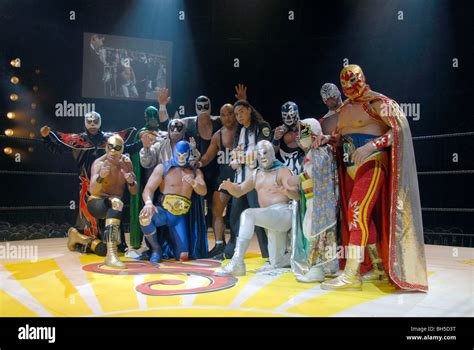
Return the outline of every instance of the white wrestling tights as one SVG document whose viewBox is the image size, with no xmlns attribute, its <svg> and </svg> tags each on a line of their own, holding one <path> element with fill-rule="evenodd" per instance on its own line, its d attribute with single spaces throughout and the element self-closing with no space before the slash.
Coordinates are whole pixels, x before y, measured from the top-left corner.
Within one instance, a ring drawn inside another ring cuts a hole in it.
<svg viewBox="0 0 474 350">
<path fill-rule="evenodd" d="M 269 256 L 270 264 L 275 268 L 288 267 L 290 262 L 290 253 L 285 254 L 287 246 L 288 231 L 292 228 L 292 210 L 289 203 L 280 203 L 264 208 L 250 208 L 243 211 L 240 218 L 239 238 L 250 240 L 254 234 L 255 226 L 259 226 L 267 230 Z"/>
</svg>

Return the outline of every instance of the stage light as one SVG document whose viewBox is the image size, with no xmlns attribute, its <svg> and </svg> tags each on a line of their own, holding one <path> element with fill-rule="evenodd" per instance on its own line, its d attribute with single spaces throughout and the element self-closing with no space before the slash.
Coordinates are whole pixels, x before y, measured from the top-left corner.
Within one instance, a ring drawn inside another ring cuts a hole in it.
<svg viewBox="0 0 474 350">
<path fill-rule="evenodd" d="M 35 138 L 35 133 L 31 132 L 29 134 L 30 139 L 31 138 Z"/>
<path fill-rule="evenodd" d="M 30 152 L 30 153 L 34 151 L 34 148 L 32 147 L 28 147 L 28 152 Z"/>
<path fill-rule="evenodd" d="M 36 92 L 37 92 L 39 88 L 37 88 L 39 87 L 35 85 L 34 87 L 33 85 L 33 91 Z"/>
<path fill-rule="evenodd" d="M 31 105 L 31 106 L 32 109 L 36 109 L 37 107 L 37 105 L 34 101 Z"/>
<path fill-rule="evenodd" d="M 7 118 L 10 119 L 14 119 L 16 116 L 17 115 L 13 112 L 8 112 L 7 114 Z"/>
<path fill-rule="evenodd" d="M 17 94 L 14 93 L 10 95 L 10 100 L 15 101 L 17 101 L 19 97 Z"/>
<path fill-rule="evenodd" d="M 34 118 L 33 117 L 30 121 L 31 124 L 34 125 L 36 124 L 36 119 Z"/>
<path fill-rule="evenodd" d="M 20 68 L 21 66 L 21 59 L 19 58 L 15 58 L 17 59 L 12 59 L 10 62 L 11 66 L 15 67 L 16 68 Z"/>
<path fill-rule="evenodd" d="M 38 76 L 41 72 L 39 68 L 36 68 L 35 70 L 35 74 L 38 74 Z"/>
<path fill-rule="evenodd" d="M 13 153 L 13 149 L 10 147 L 5 147 L 4 149 L 4 153 L 8 155 L 12 154 Z"/>
<path fill-rule="evenodd" d="M 14 133 L 12 129 L 6 129 L 4 132 L 6 136 L 13 136 Z"/>
<path fill-rule="evenodd" d="M 11 83 L 15 85 L 18 84 L 20 80 L 19 79 L 17 76 L 12 76 L 10 80 Z"/>
</svg>

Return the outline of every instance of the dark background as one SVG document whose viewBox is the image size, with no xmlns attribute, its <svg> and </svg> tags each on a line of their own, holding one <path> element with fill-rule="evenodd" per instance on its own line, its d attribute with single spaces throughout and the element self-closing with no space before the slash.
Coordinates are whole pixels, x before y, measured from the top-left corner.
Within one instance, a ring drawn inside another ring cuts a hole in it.
<svg viewBox="0 0 474 350">
<path fill-rule="evenodd" d="M 0 2 L 0 70 L 2 86 L 0 112 L 1 132 L 8 127 L 15 129 L 15 135 L 27 137 L 33 131 L 38 139 L 40 126 L 46 124 L 59 131 L 78 132 L 83 130 L 83 118 L 59 118 L 54 116 L 54 105 L 65 100 L 72 103 L 93 102 L 102 116 L 103 130 L 119 130 L 130 126 L 143 127 L 143 111 L 148 102 L 87 99 L 81 97 L 83 31 L 173 42 L 172 103 L 167 107 L 171 116 L 180 105 L 185 106 L 186 115 L 194 115 L 194 99 L 201 94 L 211 97 L 213 114 L 217 116 L 220 105 L 234 101 L 234 84 L 247 84 L 249 100 L 274 127 L 280 123 L 280 106 L 287 100 L 296 101 L 303 117 L 322 117 L 327 111 L 320 98 L 319 89 L 324 82 L 338 83 L 344 58 L 361 66 L 372 89 L 393 98 L 400 103 L 419 103 L 421 118 L 417 122 L 409 118 L 413 136 L 433 135 L 474 131 L 472 108 L 472 14 L 467 1 L 319 1 L 233 0 L 176 1 L 166 0 L 144 1 L 105 0 L 101 1 L 5 1 Z M 77 178 L 73 176 L 0 174 L 0 220 L 14 222 L 62 222 L 74 220 L 70 210 L 9 210 L 5 207 L 26 206 L 67 206 L 78 197 Z M 418 171 L 474 170 L 473 136 L 414 141 Z M 474 208 L 473 174 L 419 175 L 422 204 L 423 208 Z M 73 173 L 76 168 L 71 156 L 53 157 L 36 142 L 0 137 L 0 149 L 9 146 L 22 153 L 22 163 L 15 163 L 11 156 L 0 153 L 1 170 L 42 171 Z M 473 246 L 473 212 L 425 211 L 423 217 L 427 243 Z M 23 112 L 22 118 L 11 121 L 4 115 L 14 107 Z M 22 69 L 14 70 L 8 63 L 15 57 L 22 58 Z M 20 77 L 22 85 L 15 87 L 8 82 L 13 72 Z M 14 104 L 7 98 L 17 88 L 21 100 Z M 179 21 L 177 13 L 185 10 L 185 21 Z M 288 11 L 294 11 L 295 21 L 288 21 Z M 234 58 L 240 58 L 240 68 L 233 68 Z M 453 68 L 452 58 L 459 59 L 459 68 Z M 37 110 L 31 110 L 30 101 L 38 102 Z M 40 87 L 37 94 L 31 90 L 36 83 Z M 398 20 L 398 11 L 403 11 L 403 21 Z M 75 20 L 70 20 L 70 11 L 75 11 Z M 453 162 L 453 153 L 458 153 L 458 162 Z M 30 123 L 31 117 L 36 119 L 35 126 Z M 39 67 L 40 74 L 33 73 Z"/>
</svg>

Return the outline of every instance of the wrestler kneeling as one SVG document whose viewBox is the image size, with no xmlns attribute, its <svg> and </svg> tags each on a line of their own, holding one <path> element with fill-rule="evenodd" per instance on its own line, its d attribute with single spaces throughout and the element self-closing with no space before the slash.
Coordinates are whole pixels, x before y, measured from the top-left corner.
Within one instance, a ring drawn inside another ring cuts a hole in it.
<svg viewBox="0 0 474 350">
<path fill-rule="evenodd" d="M 142 230 L 152 250 L 150 262 L 160 262 L 162 251 L 155 228 L 168 225 L 175 258 L 185 262 L 189 257 L 189 239 L 186 215 L 189 211 L 191 206 L 191 197 L 194 190 L 200 196 L 206 196 L 207 188 L 201 170 L 192 168 L 189 162 L 191 154 L 191 148 L 189 143 L 185 141 L 179 141 L 175 146 L 173 152 L 173 159 L 156 166 L 146 185 L 142 195 L 145 205 L 140 213 L 140 222 Z M 161 192 L 158 205 L 154 207 L 152 199 L 154 192 L 159 188 Z"/>
<path fill-rule="evenodd" d="M 292 211 L 289 203 L 290 199 L 282 182 L 292 175 L 291 171 L 275 158 L 273 145 L 267 140 L 258 141 L 256 149 L 257 153 L 258 168 L 253 176 L 249 176 L 242 184 L 233 183 L 228 180 L 223 181 L 220 188 L 227 190 L 231 195 L 238 198 L 255 189 L 257 191 L 260 208 L 249 208 L 242 212 L 240 219 L 240 227 L 234 254 L 229 264 L 222 268 L 217 269 L 214 274 L 218 276 L 232 275 L 237 276 L 243 276 L 246 272 L 244 260 L 245 253 L 248 248 L 256 226 L 267 229 L 270 266 L 274 268 L 288 267 L 290 263 L 290 254 L 286 252 L 288 233 L 292 225 Z"/>
<path fill-rule="evenodd" d="M 132 169 L 132 164 L 130 159 L 122 154 L 124 149 L 124 140 L 118 135 L 114 135 L 108 138 L 106 148 L 106 154 L 94 161 L 91 172 L 91 182 L 90 189 L 91 195 L 88 200 L 87 207 L 90 213 L 97 219 L 105 219 L 105 226 L 104 237 L 107 247 L 107 252 L 105 263 L 108 266 L 118 268 L 125 268 L 125 264 L 118 259 L 117 250 L 117 246 L 120 235 L 120 224 L 123 206 L 122 198 L 125 186 L 127 184 L 130 194 L 137 194 L 137 184 L 135 176 Z"/>
</svg>

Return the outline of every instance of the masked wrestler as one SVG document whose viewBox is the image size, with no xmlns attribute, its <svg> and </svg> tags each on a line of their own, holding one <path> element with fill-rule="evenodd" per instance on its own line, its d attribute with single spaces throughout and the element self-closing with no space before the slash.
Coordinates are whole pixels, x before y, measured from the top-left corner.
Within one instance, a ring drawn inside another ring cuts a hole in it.
<svg viewBox="0 0 474 350">
<path fill-rule="evenodd" d="M 217 269 L 214 274 L 220 276 L 232 275 L 241 276 L 246 274 L 244 258 L 252 237 L 257 226 L 267 229 L 269 257 L 271 268 L 280 268 L 289 266 L 289 255 L 286 251 L 288 232 L 291 228 L 292 222 L 292 211 L 289 203 L 290 199 L 282 183 L 292 175 L 291 171 L 275 158 L 273 145 L 268 140 L 263 140 L 257 143 L 256 149 L 257 153 L 258 169 L 241 184 L 236 183 L 226 180 L 222 182 L 221 187 L 226 190 L 234 197 L 240 197 L 253 190 L 257 191 L 260 208 L 248 208 L 242 212 L 240 220 L 240 229 L 233 257 L 225 267 Z"/>
<path fill-rule="evenodd" d="M 198 167 L 204 167 L 217 157 L 218 169 L 218 175 L 216 184 L 220 184 L 223 181 L 229 178 L 234 178 L 234 171 L 229 165 L 229 156 L 232 149 L 232 145 L 237 127 L 237 121 L 234 112 L 233 105 L 229 104 L 224 104 L 220 110 L 220 117 L 223 127 L 216 132 L 212 137 L 211 143 L 206 153 L 203 155 L 198 163 Z M 225 227 L 225 223 L 223 215 L 231 197 L 228 193 L 217 185 L 214 189 L 212 204 L 213 227 L 215 238 L 215 246 L 209 253 L 210 258 L 218 257 L 224 253 L 225 243 L 224 235 Z"/>
<path fill-rule="evenodd" d="M 360 67 L 356 65 L 348 65 L 341 70 L 340 79 L 344 94 L 348 97 L 338 110 L 337 130 L 343 143 L 343 148 L 339 150 L 340 168 L 340 188 L 342 216 L 342 245 L 347 246 L 344 272 L 336 278 L 322 283 L 321 288 L 328 290 L 352 289 L 362 290 L 362 281 L 383 281 L 389 279 L 400 289 L 427 291 L 427 278 L 420 203 L 415 161 L 409 124 L 398 104 L 392 99 L 371 90 Z M 354 252 L 364 252 L 366 247 L 368 258 L 363 254 L 350 254 Z"/>
<path fill-rule="evenodd" d="M 130 159 L 123 154 L 124 148 L 124 141 L 119 135 L 115 135 L 108 138 L 106 148 L 106 154 L 94 161 L 91 172 L 91 184 L 90 189 L 91 195 L 88 200 L 87 207 L 90 213 L 97 219 L 105 219 L 105 227 L 103 238 L 107 246 L 107 255 L 105 261 L 106 266 L 118 268 L 125 268 L 125 264 L 118 258 L 117 251 L 117 246 L 120 236 L 120 227 L 123 205 L 122 197 L 126 185 L 131 195 L 137 194 L 137 183 Z"/>
<path fill-rule="evenodd" d="M 192 169 L 189 163 L 191 148 L 187 141 L 179 141 L 174 148 L 173 159 L 157 166 L 150 177 L 142 195 L 145 205 L 140 214 L 140 221 L 143 233 L 152 250 L 150 262 L 159 262 L 162 257 L 162 251 L 158 239 L 156 228 L 164 225 L 168 226 L 173 246 L 175 260 L 185 261 L 189 259 L 191 250 L 189 237 L 192 233 L 188 230 L 186 215 L 189 211 L 192 204 L 191 197 L 194 191 L 200 196 L 206 196 L 207 188 L 201 171 Z M 153 194 L 159 187 L 161 194 L 157 207 L 153 205 Z"/>
<path fill-rule="evenodd" d="M 106 246 L 100 241 L 101 235 L 100 228 L 96 219 L 91 215 L 87 209 L 87 199 L 89 190 L 91 166 L 95 160 L 104 154 L 106 147 L 108 137 L 112 136 L 113 132 L 104 132 L 101 128 L 101 123 L 102 119 L 99 113 L 94 111 L 85 114 L 84 122 L 85 124 L 85 132 L 77 134 L 73 134 L 56 131 L 53 132 L 49 126 L 43 126 L 40 131 L 45 147 L 54 154 L 61 154 L 65 151 L 70 151 L 76 162 L 79 170 L 80 185 L 79 202 L 79 211 L 75 225 L 68 230 L 68 248 L 72 251 L 78 248 L 85 249 L 89 249 L 93 252 L 101 256 L 105 256 L 106 252 Z M 137 153 L 142 146 L 141 140 L 133 143 L 125 145 L 124 152 L 131 154 Z M 129 128 L 117 133 L 127 142 L 135 129 L 136 128 Z M 122 242 L 118 249 L 124 251 L 126 248 L 125 240 L 123 236 Z"/>
<path fill-rule="evenodd" d="M 297 143 L 299 121 L 300 119 L 298 107 L 296 103 L 289 101 L 282 105 L 281 110 L 283 125 L 275 128 L 272 142 L 278 159 L 282 161 L 287 167 L 291 169 L 294 174 L 300 174 L 303 166 L 304 153 Z"/>
<path fill-rule="evenodd" d="M 167 132 L 161 131 L 144 136 L 143 141 L 143 147 L 140 151 L 140 162 L 141 166 L 147 169 L 152 169 L 158 165 L 163 163 L 173 158 L 173 149 L 178 142 L 185 139 L 186 124 L 184 123 L 183 119 L 174 118 L 168 123 Z M 197 162 L 201 155 L 196 148 L 195 143 L 191 142 L 190 141 L 191 151 L 190 163 Z"/>
<path fill-rule="evenodd" d="M 311 150 L 312 138 L 316 135 L 321 135 L 321 127 L 316 119 L 309 118 L 301 121 L 298 139 L 298 144 L 305 153 L 302 173 L 288 178 L 284 183 L 290 194 L 296 193 L 297 195 L 291 197 L 299 201 L 298 205 L 293 205 L 292 250 L 292 270 L 299 282 L 320 282 L 324 281 L 325 276 L 337 272 L 337 261 L 334 253 L 336 242 L 337 194 L 337 176 L 335 160 L 331 146 L 327 145 Z"/>
<path fill-rule="evenodd" d="M 151 170 L 143 170 L 140 164 L 140 155 L 136 153 L 132 155 L 133 169 L 137 179 L 138 194 L 131 196 L 130 203 L 130 243 L 133 248 L 140 248 L 142 239 L 141 230 L 138 219 L 140 209 L 142 205 L 140 195 L 142 191 L 142 187 L 146 182 L 148 178 L 151 174 Z M 168 114 L 163 111 L 159 112 L 158 109 L 152 106 L 148 106 L 144 112 L 145 122 L 145 126 L 136 133 L 135 142 L 145 137 L 145 133 L 157 132 L 160 130 L 166 130 L 168 126 Z M 168 99 L 164 95 L 164 90 L 160 90 L 159 95 L 159 102 L 167 104 Z"/>
<path fill-rule="evenodd" d="M 342 104 L 341 94 L 339 90 L 335 84 L 329 83 L 325 83 L 321 88 L 320 92 L 321 98 L 323 102 L 327 107 L 328 111 L 319 121 L 321 125 L 323 134 L 326 135 L 330 135 L 332 131 L 336 130 L 337 123 L 338 109 Z"/>
</svg>

